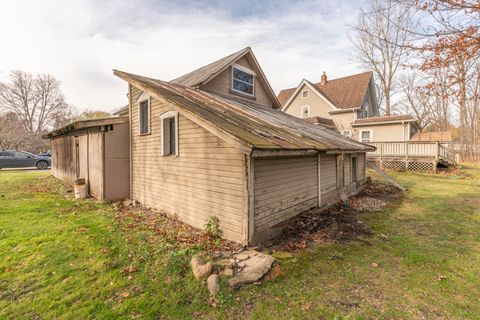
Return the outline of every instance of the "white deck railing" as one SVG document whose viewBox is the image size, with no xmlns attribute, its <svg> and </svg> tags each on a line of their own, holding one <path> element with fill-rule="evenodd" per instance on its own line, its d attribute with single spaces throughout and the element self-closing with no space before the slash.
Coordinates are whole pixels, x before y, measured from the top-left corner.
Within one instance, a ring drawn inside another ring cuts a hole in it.
<svg viewBox="0 0 480 320">
<path fill-rule="evenodd" d="M 457 152 L 444 144 L 439 142 L 429 142 L 407 141 L 401 141 L 397 142 L 369 142 L 368 144 L 376 147 L 376 151 L 368 152 L 367 156 L 380 157 L 389 157 L 400 158 L 406 160 L 413 158 L 431 158 L 432 160 L 445 160 L 453 163 L 457 163 Z"/>
</svg>

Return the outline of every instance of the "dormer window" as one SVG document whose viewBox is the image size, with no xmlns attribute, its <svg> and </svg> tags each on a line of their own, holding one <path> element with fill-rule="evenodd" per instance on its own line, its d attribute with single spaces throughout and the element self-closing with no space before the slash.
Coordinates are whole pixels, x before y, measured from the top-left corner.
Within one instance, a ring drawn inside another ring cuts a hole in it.
<svg viewBox="0 0 480 320">
<path fill-rule="evenodd" d="M 232 68 L 232 91 L 251 96 L 254 97 L 254 80 L 255 74 L 253 71 L 239 65 L 234 65 Z"/>
</svg>

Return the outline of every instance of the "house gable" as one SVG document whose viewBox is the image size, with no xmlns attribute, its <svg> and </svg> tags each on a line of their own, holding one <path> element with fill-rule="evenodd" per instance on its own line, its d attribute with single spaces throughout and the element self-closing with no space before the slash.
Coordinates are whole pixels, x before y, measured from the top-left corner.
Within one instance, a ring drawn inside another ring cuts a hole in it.
<svg viewBox="0 0 480 320">
<path fill-rule="evenodd" d="M 280 108 L 280 104 L 264 73 L 260 66 L 251 49 L 248 47 L 237 52 L 171 81 L 173 83 L 179 84 L 195 88 L 225 97 L 229 97 L 249 101 L 253 101 L 261 105 L 273 108 Z M 232 71 L 234 67 L 253 75 L 253 94 L 245 94 L 233 89 L 232 82 L 233 73 Z"/>
</svg>

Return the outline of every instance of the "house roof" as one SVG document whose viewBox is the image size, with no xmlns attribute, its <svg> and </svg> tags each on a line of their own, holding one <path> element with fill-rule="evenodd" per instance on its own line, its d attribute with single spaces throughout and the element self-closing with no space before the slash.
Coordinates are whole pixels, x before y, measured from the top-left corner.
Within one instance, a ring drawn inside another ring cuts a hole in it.
<svg viewBox="0 0 480 320">
<path fill-rule="evenodd" d="M 362 151 L 373 150 L 373 147 L 345 137 L 333 130 L 325 127 L 309 124 L 303 120 L 274 109 L 256 103 L 234 98 L 227 98 L 183 85 L 145 77 L 120 71 L 114 70 L 114 74 L 161 101 L 166 101 L 174 105 L 185 116 L 221 138 L 227 139 L 245 152 L 249 152 L 253 149 L 276 150 L 315 150 Z"/>
<path fill-rule="evenodd" d="M 127 113 L 128 116 L 129 106 L 128 104 L 124 106 L 120 108 L 119 108 L 112 113 L 113 115 L 117 115 L 119 116 L 123 114 L 123 113 Z"/>
<path fill-rule="evenodd" d="M 312 116 L 314 117 L 302 118 L 303 120 L 313 124 L 319 124 L 324 125 L 331 128 L 336 128 L 334 121 L 331 119 L 316 116 Z"/>
<path fill-rule="evenodd" d="M 279 108 L 281 106 L 274 92 L 253 53 L 250 47 L 246 47 L 246 48 L 227 56 L 209 64 L 170 81 L 172 83 L 174 83 L 189 87 L 198 87 L 203 86 L 242 57 L 247 56 L 258 72 L 257 76 L 266 92 L 269 96 L 275 108 Z"/>
<path fill-rule="evenodd" d="M 371 79 L 373 75 L 372 71 L 365 72 L 340 78 L 329 80 L 324 85 L 308 82 L 336 107 L 342 109 L 360 108 L 363 101 Z M 298 87 L 281 90 L 278 96 L 278 99 L 283 107 L 288 102 L 297 89 Z"/>
<path fill-rule="evenodd" d="M 387 123 L 408 122 L 416 122 L 417 120 L 416 118 L 410 115 L 392 115 L 388 116 L 372 117 L 360 119 L 355 120 L 353 124 L 351 125 L 359 125 L 372 124 Z"/>
<path fill-rule="evenodd" d="M 76 121 L 58 129 L 54 130 L 47 134 L 42 135 L 42 139 L 51 139 L 57 136 L 64 135 L 73 132 L 89 128 L 101 126 L 106 125 L 118 124 L 123 123 L 129 123 L 129 117 L 110 117 L 108 118 L 102 118 Z"/>
</svg>

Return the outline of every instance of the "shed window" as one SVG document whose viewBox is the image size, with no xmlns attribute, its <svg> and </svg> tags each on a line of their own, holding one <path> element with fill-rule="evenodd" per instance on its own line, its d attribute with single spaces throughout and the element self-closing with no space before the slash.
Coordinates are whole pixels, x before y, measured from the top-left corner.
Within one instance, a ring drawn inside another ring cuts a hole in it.
<svg viewBox="0 0 480 320">
<path fill-rule="evenodd" d="M 241 70 L 236 67 L 232 67 L 232 90 L 247 95 L 254 96 L 254 76 L 253 72 L 251 73 L 246 70 Z"/>
<path fill-rule="evenodd" d="M 359 132 L 361 133 L 360 134 L 361 142 L 371 142 L 371 131 L 369 130 L 363 130 Z"/>
<path fill-rule="evenodd" d="M 162 130 L 162 156 L 178 155 L 178 114 L 174 111 L 169 111 L 161 116 Z"/>
<path fill-rule="evenodd" d="M 351 160 L 351 179 L 352 183 L 357 181 L 357 157 L 352 157 Z"/>
<path fill-rule="evenodd" d="M 310 106 L 302 106 L 301 109 L 301 116 L 302 118 L 306 118 L 310 116 Z"/>
<path fill-rule="evenodd" d="M 139 133 L 141 134 L 145 134 L 150 133 L 150 115 L 149 104 L 148 99 L 140 102 L 139 103 Z"/>
</svg>

